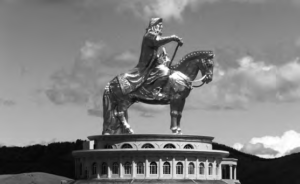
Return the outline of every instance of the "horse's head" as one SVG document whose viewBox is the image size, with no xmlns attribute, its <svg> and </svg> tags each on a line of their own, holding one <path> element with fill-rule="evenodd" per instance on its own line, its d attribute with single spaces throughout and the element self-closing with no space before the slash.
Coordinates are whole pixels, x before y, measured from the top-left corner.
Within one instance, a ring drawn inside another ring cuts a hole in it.
<svg viewBox="0 0 300 184">
<path fill-rule="evenodd" d="M 203 77 L 204 76 L 205 76 L 202 81 L 204 83 L 208 83 L 212 81 L 213 77 L 213 73 L 214 63 L 213 61 L 214 55 L 212 51 L 199 51 L 202 53 L 199 56 L 199 62 L 200 66 L 199 67 Z"/>
</svg>

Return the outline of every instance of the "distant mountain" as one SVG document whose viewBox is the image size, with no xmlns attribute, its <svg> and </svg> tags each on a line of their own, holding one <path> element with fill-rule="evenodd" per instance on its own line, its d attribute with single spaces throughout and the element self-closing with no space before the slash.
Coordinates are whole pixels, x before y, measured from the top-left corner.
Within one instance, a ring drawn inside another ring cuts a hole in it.
<svg viewBox="0 0 300 184">
<path fill-rule="evenodd" d="M 78 139 L 76 142 L 72 142 L 52 143 L 46 146 L 42 145 L 36 145 L 25 147 L 0 147 L 0 174 L 9 174 L 9 175 L 0 176 L 0 183 L 2 184 L 1 179 L 6 178 L 11 174 L 16 174 L 32 172 L 41 172 L 48 173 L 69 178 L 74 178 L 74 161 L 71 153 L 75 150 L 81 150 L 83 141 Z M 216 143 L 213 143 L 213 149 L 227 151 L 230 153 L 229 157 L 238 159 L 237 176 L 241 183 L 242 184 L 300 184 L 300 153 L 293 154 L 279 158 L 273 159 L 266 159 L 244 153 L 227 146 Z"/>
<path fill-rule="evenodd" d="M 300 184 L 300 153 L 293 154 L 278 158 L 272 159 L 266 159 L 244 153 L 227 146 L 216 143 L 213 143 L 213 149 L 220 150 L 228 151 L 230 153 L 229 157 L 238 159 L 237 174 L 238 179 L 240 180 L 241 184 Z"/>
</svg>

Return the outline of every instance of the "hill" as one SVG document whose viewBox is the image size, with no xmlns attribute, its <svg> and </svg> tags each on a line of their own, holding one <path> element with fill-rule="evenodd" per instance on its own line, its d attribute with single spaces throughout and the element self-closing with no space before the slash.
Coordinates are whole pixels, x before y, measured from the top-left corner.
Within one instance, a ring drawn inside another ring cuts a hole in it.
<svg viewBox="0 0 300 184">
<path fill-rule="evenodd" d="M 0 174 L 17 174 L 31 172 L 41 172 L 53 174 L 63 176 L 70 178 L 74 178 L 74 162 L 73 158 L 71 154 L 73 150 L 81 150 L 83 141 L 79 140 L 75 142 L 70 142 L 52 143 L 46 146 L 44 145 L 36 145 L 25 147 L 0 147 Z"/>
<path fill-rule="evenodd" d="M 300 172 L 299 168 L 300 160 L 300 153 L 293 154 L 278 158 L 272 159 L 266 159 L 244 153 L 236 150 L 230 147 L 216 143 L 213 143 L 213 149 L 224 150 L 230 153 L 229 157 L 238 159 L 237 174 L 238 178 L 242 184 L 300 184 Z"/>
</svg>

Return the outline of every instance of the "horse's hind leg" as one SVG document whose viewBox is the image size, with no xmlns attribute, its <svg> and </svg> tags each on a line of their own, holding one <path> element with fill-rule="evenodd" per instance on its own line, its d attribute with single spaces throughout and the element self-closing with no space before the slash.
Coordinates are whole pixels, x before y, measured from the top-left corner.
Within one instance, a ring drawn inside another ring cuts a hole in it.
<svg viewBox="0 0 300 184">
<path fill-rule="evenodd" d="M 120 101 L 115 110 L 115 114 L 118 119 L 119 119 L 122 124 L 124 128 L 124 132 L 122 133 L 126 133 L 133 134 L 133 130 L 131 129 L 129 124 L 128 121 L 128 115 L 127 110 L 132 104 L 132 102 L 128 101 Z"/>
</svg>

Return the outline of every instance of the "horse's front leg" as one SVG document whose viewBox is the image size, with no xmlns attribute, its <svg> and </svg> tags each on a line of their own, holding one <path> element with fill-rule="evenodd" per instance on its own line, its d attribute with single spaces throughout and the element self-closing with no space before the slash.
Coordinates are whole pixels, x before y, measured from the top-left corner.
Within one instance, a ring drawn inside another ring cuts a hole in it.
<svg viewBox="0 0 300 184">
<path fill-rule="evenodd" d="M 180 98 L 178 99 L 174 99 L 171 103 L 171 129 L 172 133 L 177 134 L 182 134 L 181 132 L 180 123 L 185 102 L 185 98 Z"/>
<path fill-rule="evenodd" d="M 177 128 L 178 126 L 177 131 L 178 134 L 182 134 L 180 126 L 181 119 L 183 110 L 185 103 L 185 98 L 181 98 L 183 99 L 179 99 L 178 102 L 178 110 L 177 108 L 178 112 L 177 121 Z"/>
<path fill-rule="evenodd" d="M 181 112 L 179 112 L 176 110 L 171 110 L 171 114 L 170 112 L 171 118 L 171 124 L 170 128 L 173 134 L 177 134 L 179 133 L 178 131 L 182 132 L 181 131 L 179 126 L 178 128 L 178 119 L 182 118 L 181 117 Z"/>
</svg>

